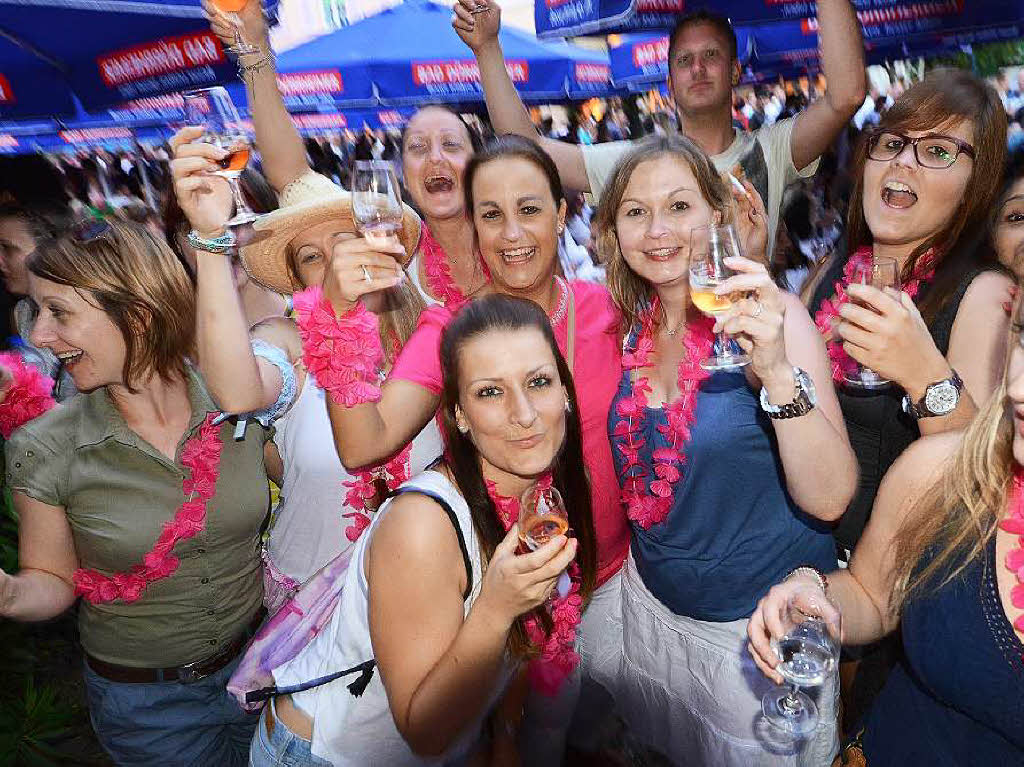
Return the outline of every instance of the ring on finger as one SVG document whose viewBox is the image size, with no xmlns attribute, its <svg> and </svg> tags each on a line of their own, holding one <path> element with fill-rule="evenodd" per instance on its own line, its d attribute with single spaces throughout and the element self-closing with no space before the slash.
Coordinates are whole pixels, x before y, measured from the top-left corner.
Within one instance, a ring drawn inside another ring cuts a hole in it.
<svg viewBox="0 0 1024 767">
<path fill-rule="evenodd" d="M 367 283 L 371 283 L 372 279 L 366 265 L 361 265 L 361 267 L 364 279 Z"/>
</svg>

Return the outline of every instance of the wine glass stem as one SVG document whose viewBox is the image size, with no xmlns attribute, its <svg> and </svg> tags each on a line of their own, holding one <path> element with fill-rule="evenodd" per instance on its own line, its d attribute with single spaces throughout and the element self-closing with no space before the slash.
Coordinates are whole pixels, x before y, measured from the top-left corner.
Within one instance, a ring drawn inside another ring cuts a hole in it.
<svg viewBox="0 0 1024 767">
<path fill-rule="evenodd" d="M 246 215 L 252 214 L 251 210 L 247 204 L 241 192 L 237 177 L 232 176 L 228 178 L 235 205 L 235 216 Z"/>
<path fill-rule="evenodd" d="M 781 706 L 786 714 L 792 716 L 800 712 L 803 708 L 803 704 L 797 696 L 800 688 L 796 685 L 791 685 L 789 694 L 781 700 Z"/>
<path fill-rule="evenodd" d="M 729 336 L 724 331 L 720 331 L 715 334 L 716 336 L 717 356 L 722 357 L 728 356 L 729 344 Z"/>
</svg>

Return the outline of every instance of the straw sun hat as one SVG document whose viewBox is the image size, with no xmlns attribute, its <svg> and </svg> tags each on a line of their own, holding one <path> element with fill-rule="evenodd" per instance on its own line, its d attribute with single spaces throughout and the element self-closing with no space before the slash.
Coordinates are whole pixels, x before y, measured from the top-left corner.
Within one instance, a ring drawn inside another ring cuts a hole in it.
<svg viewBox="0 0 1024 767">
<path fill-rule="evenodd" d="M 279 208 L 257 220 L 253 225 L 253 239 L 241 249 L 241 259 L 250 276 L 258 283 L 278 293 L 289 294 L 303 287 L 295 282 L 289 269 L 287 247 L 293 238 L 304 230 L 327 221 L 337 221 L 342 231 L 356 232 L 357 228 L 352 213 L 351 194 L 324 176 L 311 171 L 287 185 L 281 194 Z M 404 212 L 399 239 L 410 258 L 418 244 L 421 224 L 418 215 L 408 206 L 403 204 Z"/>
</svg>

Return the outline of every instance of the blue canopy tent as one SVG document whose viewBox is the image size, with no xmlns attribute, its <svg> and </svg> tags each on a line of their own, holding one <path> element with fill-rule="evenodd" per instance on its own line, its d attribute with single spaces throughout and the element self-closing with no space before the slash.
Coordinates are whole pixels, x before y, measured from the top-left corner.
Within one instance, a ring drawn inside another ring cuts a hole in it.
<svg viewBox="0 0 1024 767">
<path fill-rule="evenodd" d="M 428 103 L 471 103 L 484 101 L 475 59 L 450 26 L 451 8 L 422 0 L 408 0 L 403 4 L 328 34 L 280 55 L 277 63 L 288 109 L 313 109 L 329 104 L 338 107 L 361 107 L 378 103 L 389 106 L 409 106 Z M 530 102 L 551 102 L 574 96 L 606 95 L 611 90 L 606 76 L 603 83 L 600 76 L 608 71 L 607 55 L 566 44 L 544 44 L 527 34 L 506 27 L 500 33 L 508 70 L 522 97 Z"/>
<path fill-rule="evenodd" d="M 728 17 L 736 26 L 755 25 L 781 21 L 796 21 L 814 26 L 815 4 L 809 0 L 782 2 L 778 0 L 535 0 L 535 21 L 538 37 L 545 38 L 601 34 L 671 28 L 679 14 L 703 8 Z M 858 12 L 866 40 L 953 31 L 1015 22 L 1024 18 L 1024 0 L 931 0 L 927 3 L 908 0 L 853 0 Z"/>
<path fill-rule="evenodd" d="M 68 117 L 131 100 L 211 85 L 235 78 L 235 67 L 208 26 L 198 0 L 0 0 L 0 118 L 47 116 Z"/>
</svg>

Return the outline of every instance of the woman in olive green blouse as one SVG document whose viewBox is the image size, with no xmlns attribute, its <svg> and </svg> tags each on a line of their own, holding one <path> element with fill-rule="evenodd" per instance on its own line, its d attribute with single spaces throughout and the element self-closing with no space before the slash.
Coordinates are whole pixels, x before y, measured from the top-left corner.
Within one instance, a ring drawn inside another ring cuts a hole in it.
<svg viewBox="0 0 1024 767">
<path fill-rule="evenodd" d="M 262 451 L 269 433 L 251 421 L 243 441 L 232 440 L 233 425 L 222 420 L 198 373 L 186 363 L 194 347 L 195 313 L 192 284 L 167 246 L 137 225 L 92 221 L 38 251 L 29 260 L 31 295 L 39 311 L 30 342 L 60 356 L 81 394 L 23 426 L 6 444 L 6 475 L 20 518 L 20 570 L 15 576 L 0 571 L 0 615 L 18 620 L 43 620 L 60 614 L 82 596 L 79 621 L 91 718 L 100 741 L 118 765 L 244 765 L 256 718 L 241 711 L 224 689 L 242 647 L 261 620 L 262 578 L 257 543 L 269 503 Z"/>
</svg>

